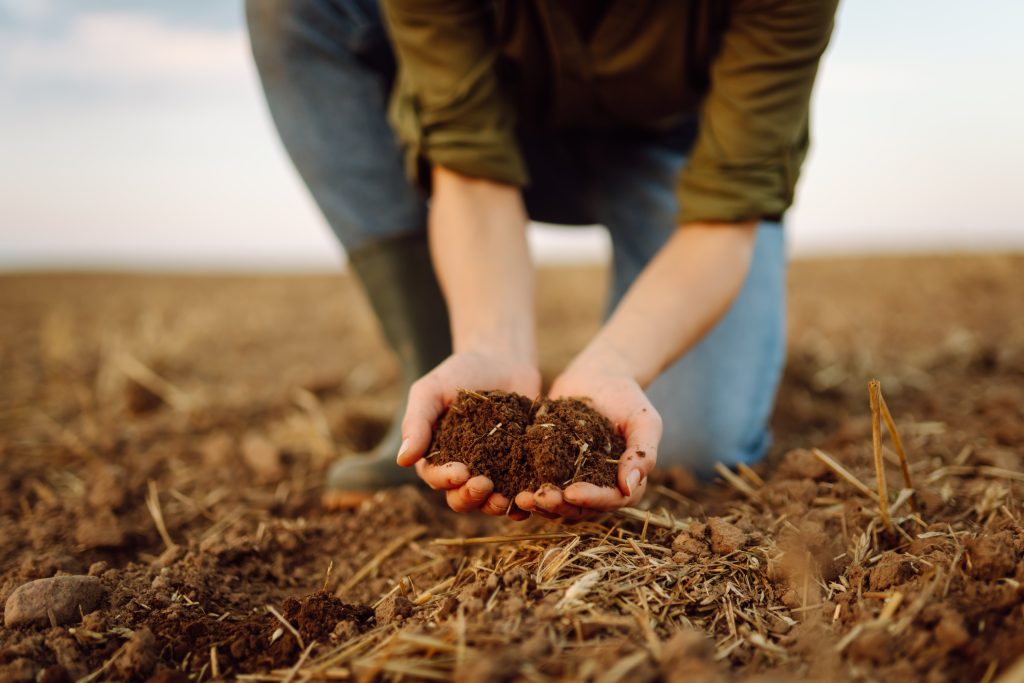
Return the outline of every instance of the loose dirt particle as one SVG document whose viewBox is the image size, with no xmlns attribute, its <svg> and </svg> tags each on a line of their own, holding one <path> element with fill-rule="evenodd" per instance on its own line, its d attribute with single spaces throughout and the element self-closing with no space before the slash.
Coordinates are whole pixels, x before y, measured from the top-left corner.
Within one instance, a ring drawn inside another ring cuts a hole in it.
<svg viewBox="0 0 1024 683">
<path fill-rule="evenodd" d="M 901 584 L 913 575 L 913 568 L 909 561 L 906 557 L 892 553 L 886 553 L 871 570 L 869 576 L 869 588 L 873 591 L 882 591 Z"/>
<path fill-rule="evenodd" d="M 578 399 L 568 399 L 532 401 L 524 396 L 498 391 L 462 392 L 441 421 L 428 452 L 431 464 L 442 464 L 455 461 L 466 463 L 473 475 L 486 475 L 494 484 L 495 490 L 511 498 L 520 491 L 536 491 L 543 483 L 563 487 L 579 480 L 603 486 L 616 486 L 618 463 L 626 444 L 607 419 Z"/>
<path fill-rule="evenodd" d="M 962 616 L 949 610 L 941 619 L 934 630 L 936 641 L 946 650 L 959 648 L 970 642 L 970 635 L 965 626 L 964 621 Z"/>
<path fill-rule="evenodd" d="M 413 603 L 403 596 L 397 594 L 387 598 L 376 608 L 375 613 L 377 622 L 381 624 L 390 624 L 404 619 L 408 617 L 413 613 L 414 607 Z"/>
<path fill-rule="evenodd" d="M 1012 575 L 1017 565 L 1017 555 L 1014 551 L 1012 535 L 1005 531 L 989 536 L 984 536 L 966 541 L 965 545 L 971 561 L 970 575 L 980 579 L 997 579 Z"/>
<path fill-rule="evenodd" d="M 673 559 L 676 563 L 685 564 L 690 562 L 695 559 L 708 554 L 708 547 L 706 542 L 701 538 L 696 537 L 687 531 L 684 531 L 676 536 L 672 544 L 672 548 L 674 552 Z"/>
<path fill-rule="evenodd" d="M 83 613 L 88 613 L 96 608 L 103 594 L 103 589 L 99 579 L 91 576 L 59 576 L 30 582 L 16 589 L 7 600 L 5 608 L 5 626 L 11 628 L 33 624 L 42 625 L 49 624 L 49 615 L 51 611 L 58 624 L 67 624 L 77 622 L 80 617 L 79 609 Z"/>
<path fill-rule="evenodd" d="M 272 483 L 280 480 L 284 474 L 284 470 L 279 449 L 263 436 L 250 432 L 244 438 L 241 449 L 244 462 L 251 468 L 258 481 L 265 483 Z"/>
<path fill-rule="evenodd" d="M 125 679 L 135 679 L 144 678 L 154 669 L 157 659 L 157 644 L 153 633 L 147 628 L 143 628 L 134 632 L 113 656 L 111 667 Z"/>
<path fill-rule="evenodd" d="M 731 553 L 743 547 L 747 541 L 747 535 L 736 526 L 721 518 L 714 517 L 709 519 L 707 524 L 710 543 L 712 548 L 716 553 L 725 554 Z"/>
</svg>

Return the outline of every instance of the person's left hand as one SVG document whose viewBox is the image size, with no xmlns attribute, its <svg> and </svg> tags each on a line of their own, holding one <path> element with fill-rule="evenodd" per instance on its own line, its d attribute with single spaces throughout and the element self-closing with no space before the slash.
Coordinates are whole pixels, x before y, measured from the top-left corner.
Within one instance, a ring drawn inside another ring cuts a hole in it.
<svg viewBox="0 0 1024 683">
<path fill-rule="evenodd" d="M 514 500 L 519 508 L 546 516 L 558 516 L 575 519 L 583 517 L 594 511 L 611 510 L 634 504 L 642 498 L 646 488 L 647 476 L 655 467 L 658 446 L 662 435 L 662 420 L 636 380 L 621 368 L 615 369 L 616 363 L 613 358 L 602 358 L 584 351 L 555 381 L 550 390 L 550 398 L 588 398 L 591 406 L 610 420 L 615 428 L 626 438 L 626 448 L 619 461 L 617 487 L 602 487 L 586 482 L 577 482 L 569 485 L 564 491 L 549 483 L 534 492 L 520 492 Z"/>
</svg>

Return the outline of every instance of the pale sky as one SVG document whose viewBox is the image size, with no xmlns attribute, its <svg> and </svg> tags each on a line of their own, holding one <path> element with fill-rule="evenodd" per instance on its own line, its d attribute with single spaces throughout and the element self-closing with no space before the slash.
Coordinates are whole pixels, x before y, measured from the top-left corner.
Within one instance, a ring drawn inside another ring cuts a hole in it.
<svg viewBox="0 0 1024 683">
<path fill-rule="evenodd" d="M 0 268 L 78 267 L 161 268 L 335 268 L 342 253 L 290 165 L 272 128 L 249 55 L 240 3 L 221 0 L 0 0 Z M 1024 4 L 1003 0 L 847 0 L 842 6 L 832 44 L 822 66 L 813 107 L 814 145 L 787 225 L 794 254 L 1024 249 L 1024 39 Z M 599 230 L 559 230 L 534 236 L 538 253 L 548 259 L 601 258 L 608 246 Z"/>
</svg>

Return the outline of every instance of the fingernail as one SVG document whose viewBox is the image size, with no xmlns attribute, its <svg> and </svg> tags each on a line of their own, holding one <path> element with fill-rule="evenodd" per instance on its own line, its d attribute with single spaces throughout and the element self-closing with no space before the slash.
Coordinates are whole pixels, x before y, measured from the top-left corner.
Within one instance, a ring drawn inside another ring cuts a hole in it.
<svg viewBox="0 0 1024 683">
<path fill-rule="evenodd" d="M 396 459 L 400 460 L 401 458 L 409 448 L 409 439 L 407 438 L 402 441 Z"/>
<path fill-rule="evenodd" d="M 633 494 L 634 489 L 638 487 L 641 479 L 641 474 L 639 470 L 632 470 L 627 476 L 627 480 L 626 482 L 628 494 L 631 498 Z"/>
</svg>

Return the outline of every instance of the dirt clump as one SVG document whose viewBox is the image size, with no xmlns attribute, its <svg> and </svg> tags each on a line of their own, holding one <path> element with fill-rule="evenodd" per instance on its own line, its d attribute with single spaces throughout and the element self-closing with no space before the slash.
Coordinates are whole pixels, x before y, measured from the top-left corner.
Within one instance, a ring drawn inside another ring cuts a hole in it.
<svg viewBox="0 0 1024 683">
<path fill-rule="evenodd" d="M 427 454 L 431 463 L 437 465 L 453 462 L 464 462 L 473 474 L 486 476 L 494 483 L 494 490 L 511 498 L 521 491 L 535 491 L 544 483 L 562 487 L 580 481 L 611 487 L 616 485 L 619 458 L 625 449 L 625 441 L 608 420 L 580 399 L 533 400 L 521 395 L 500 391 L 469 392 L 462 391 L 442 419 Z"/>
<path fill-rule="evenodd" d="M 746 544 L 748 536 L 736 526 L 721 518 L 713 517 L 708 520 L 707 527 L 708 536 L 712 550 L 719 554 L 727 554 L 737 551 Z"/>
<path fill-rule="evenodd" d="M 155 668 L 157 661 L 157 642 L 152 632 L 147 628 L 143 628 L 134 632 L 113 656 L 111 667 L 124 679 L 142 678 L 148 675 Z"/>
<path fill-rule="evenodd" d="M 301 653 L 304 645 L 314 641 L 322 643 L 331 642 L 335 633 L 355 635 L 364 631 L 373 624 L 374 613 L 372 608 L 348 604 L 325 591 L 319 591 L 298 599 L 289 598 L 284 601 L 280 613 L 302 638 L 301 645 L 293 633 L 273 614 L 260 610 L 235 618 L 220 618 L 207 614 L 194 616 L 180 610 L 168 609 L 151 619 L 149 625 L 158 639 L 167 646 L 175 659 L 182 660 L 191 653 L 195 658 L 208 658 L 212 647 L 216 647 L 220 669 L 227 673 L 248 672 L 292 665 Z M 350 629 L 338 629 L 341 622 L 349 622 Z"/>
</svg>

